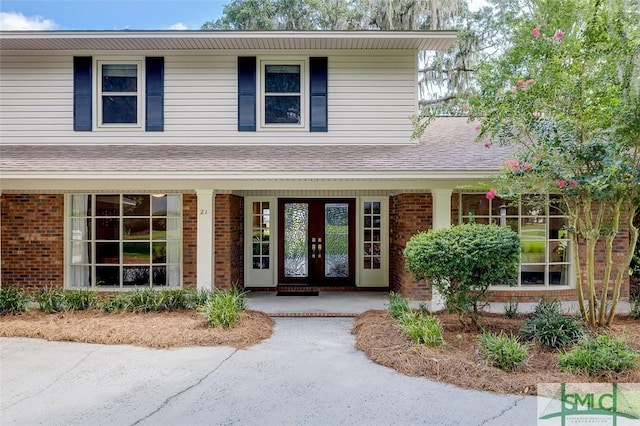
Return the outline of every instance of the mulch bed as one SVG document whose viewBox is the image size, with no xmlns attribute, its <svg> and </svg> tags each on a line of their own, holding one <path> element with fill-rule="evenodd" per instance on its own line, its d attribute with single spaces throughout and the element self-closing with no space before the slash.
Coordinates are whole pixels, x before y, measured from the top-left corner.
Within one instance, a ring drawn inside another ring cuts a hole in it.
<svg viewBox="0 0 640 426">
<path fill-rule="evenodd" d="M 365 352 L 371 360 L 407 375 L 419 376 L 438 381 L 445 382 L 466 388 L 501 393 L 536 395 L 537 383 L 587 382 L 620 383 L 640 383 L 640 368 L 622 373 L 606 373 L 593 377 L 586 375 L 574 375 L 558 370 L 557 354 L 537 344 L 530 349 L 526 365 L 514 372 L 506 372 L 487 364 L 480 355 L 477 343 L 478 331 L 461 326 L 456 316 L 444 313 L 436 314 L 443 325 L 445 345 L 437 348 L 431 348 L 413 343 L 400 332 L 386 311 L 369 311 L 357 317 L 353 330 L 356 337 L 356 347 Z M 636 349 L 640 351 L 640 320 L 635 320 L 620 316 L 611 329 Z M 516 335 L 525 319 L 507 319 L 500 315 L 486 315 L 481 320 L 488 331 L 498 332 L 501 330 Z"/>
<path fill-rule="evenodd" d="M 254 311 L 245 311 L 242 316 L 240 322 L 230 329 L 214 328 L 208 327 L 202 317 L 193 311 L 183 311 L 143 313 L 126 313 L 106 314 L 98 311 L 70 312 L 50 314 L 34 311 L 16 315 L 0 316 L 0 337 L 20 337 L 39 338 L 55 341 L 67 341 L 106 344 L 125 344 L 158 348 L 169 348 L 191 346 L 215 346 L 220 345 L 238 348 L 245 348 L 259 343 L 272 335 L 274 322 L 265 313 Z"/>
</svg>

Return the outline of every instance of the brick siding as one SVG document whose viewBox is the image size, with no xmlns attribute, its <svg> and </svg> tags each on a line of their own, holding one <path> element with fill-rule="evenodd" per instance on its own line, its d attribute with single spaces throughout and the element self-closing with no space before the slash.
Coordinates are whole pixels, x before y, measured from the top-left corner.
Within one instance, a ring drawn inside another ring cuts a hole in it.
<svg viewBox="0 0 640 426">
<path fill-rule="evenodd" d="M 244 282 L 244 198 L 229 194 L 217 194 L 215 198 L 215 276 L 214 285 L 218 288 L 228 289 L 233 285 L 243 288 Z"/>
<path fill-rule="evenodd" d="M 194 194 L 183 194 L 183 239 L 182 243 L 183 247 L 183 262 L 182 266 L 183 284 L 183 288 L 196 288 L 197 284 L 197 196 Z"/>
<path fill-rule="evenodd" d="M 431 288 L 423 281 L 415 281 L 405 268 L 403 252 L 407 242 L 415 233 L 432 229 L 432 196 L 428 193 L 405 193 L 390 197 L 390 245 L 389 249 L 390 255 L 390 286 L 392 290 L 398 292 L 408 298 L 418 300 L 431 300 Z"/>
<path fill-rule="evenodd" d="M 64 241 L 64 196 L 60 194 L 2 194 L 0 203 L 1 220 L 1 256 L 2 286 L 19 286 L 24 288 L 57 287 L 63 287 L 64 263 L 63 259 Z"/>
</svg>

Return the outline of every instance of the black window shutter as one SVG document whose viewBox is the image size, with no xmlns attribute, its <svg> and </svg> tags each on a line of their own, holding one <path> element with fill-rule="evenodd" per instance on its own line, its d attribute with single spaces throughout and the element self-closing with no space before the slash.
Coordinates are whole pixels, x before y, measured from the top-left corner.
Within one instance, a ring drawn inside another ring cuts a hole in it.
<svg viewBox="0 0 640 426">
<path fill-rule="evenodd" d="M 327 104 L 328 96 L 328 62 L 327 57 L 312 57 L 309 59 L 310 71 L 310 122 L 309 127 L 311 132 L 328 132 L 328 109 Z"/>
<path fill-rule="evenodd" d="M 238 57 L 238 131 L 256 131 L 256 57 Z"/>
<path fill-rule="evenodd" d="M 92 131 L 92 57 L 73 57 L 73 76 L 74 80 L 73 91 L 73 127 L 74 131 Z"/>
<path fill-rule="evenodd" d="M 145 71 L 146 73 L 146 100 L 145 104 L 146 114 L 146 131 L 163 131 L 164 125 L 164 57 L 146 57 Z"/>
</svg>

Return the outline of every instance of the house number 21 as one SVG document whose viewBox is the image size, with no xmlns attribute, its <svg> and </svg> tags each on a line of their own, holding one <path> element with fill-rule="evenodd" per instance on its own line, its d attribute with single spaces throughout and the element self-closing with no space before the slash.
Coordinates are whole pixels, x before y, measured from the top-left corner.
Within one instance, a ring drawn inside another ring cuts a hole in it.
<svg viewBox="0 0 640 426">
<path fill-rule="evenodd" d="M 200 215 L 206 215 L 208 214 L 208 210 L 206 209 L 200 209 Z"/>
</svg>

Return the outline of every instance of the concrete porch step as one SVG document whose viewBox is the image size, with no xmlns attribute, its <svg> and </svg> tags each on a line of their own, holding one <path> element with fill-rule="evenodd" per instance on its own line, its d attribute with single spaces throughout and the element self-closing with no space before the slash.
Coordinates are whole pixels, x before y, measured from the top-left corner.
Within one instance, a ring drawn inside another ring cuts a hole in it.
<svg viewBox="0 0 640 426">
<path fill-rule="evenodd" d="M 369 310 L 382 310 L 387 309 L 388 294 L 384 292 L 334 292 L 320 291 L 317 296 L 277 296 L 275 292 L 252 292 L 247 293 L 247 309 L 261 311 L 272 317 L 354 317 Z"/>
</svg>

